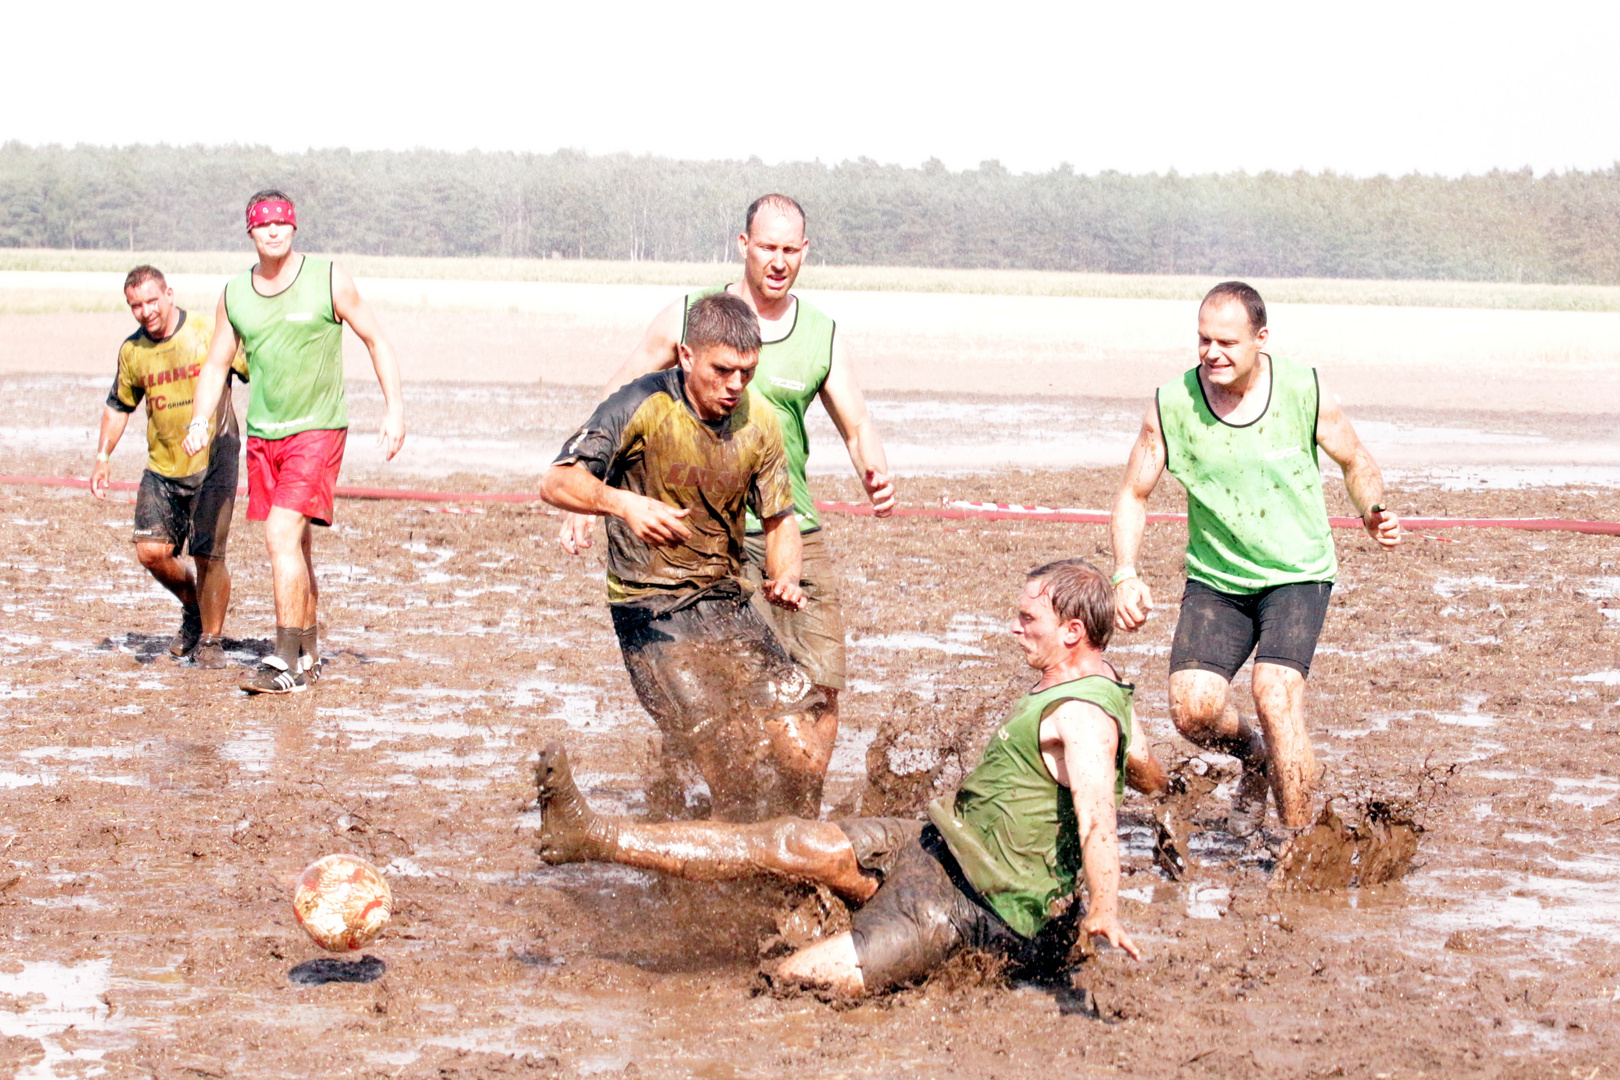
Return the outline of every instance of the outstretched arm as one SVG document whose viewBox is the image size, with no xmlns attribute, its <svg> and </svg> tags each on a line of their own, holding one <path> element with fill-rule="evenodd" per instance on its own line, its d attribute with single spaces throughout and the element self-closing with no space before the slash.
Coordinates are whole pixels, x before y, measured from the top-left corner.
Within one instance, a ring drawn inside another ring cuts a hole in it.
<svg viewBox="0 0 1620 1080">
<path fill-rule="evenodd" d="M 1392 548 L 1402 542 L 1398 516 L 1382 506 L 1385 495 L 1383 480 L 1379 467 L 1356 433 L 1351 423 L 1340 407 L 1335 396 L 1329 394 L 1318 380 L 1319 400 L 1317 426 L 1317 443 L 1342 469 L 1347 491 L 1369 535 L 1385 548 Z"/>
<path fill-rule="evenodd" d="M 869 417 L 864 399 L 841 341 L 835 335 L 829 370 L 820 393 L 820 399 L 844 441 L 851 460 L 877 516 L 886 517 L 892 513 L 895 502 L 895 493 L 882 443 Z"/>
<path fill-rule="evenodd" d="M 1080 926 L 1083 934 L 1104 939 L 1139 961 L 1142 953 L 1124 930 L 1118 918 L 1119 846 L 1114 798 L 1116 756 L 1120 739 L 1116 721 L 1090 702 L 1067 701 L 1050 715 L 1062 744 L 1062 756 L 1077 817 L 1088 897 L 1087 915 Z"/>
<path fill-rule="evenodd" d="M 384 451 L 386 460 L 390 460 L 399 452 L 406 434 L 399 368 L 394 351 L 370 307 L 360 296 L 351 277 L 335 263 L 332 267 L 332 302 L 335 316 L 350 326 L 367 347 L 385 400 L 386 411 L 379 434 L 378 444 Z"/>
<path fill-rule="evenodd" d="M 239 339 L 229 319 L 225 296 L 223 291 L 216 309 L 215 325 L 208 355 L 198 376 L 193 395 L 191 424 L 181 448 L 188 455 L 198 454 L 209 442 L 212 434 L 209 430 L 211 419 L 216 415 L 220 399 L 224 391 L 231 366 L 240 345 Z"/>
<path fill-rule="evenodd" d="M 1111 517 L 1111 531 L 1115 570 L 1115 617 L 1118 628 L 1133 632 L 1145 622 L 1153 606 L 1151 591 L 1137 573 L 1137 561 L 1145 531 L 1148 500 L 1162 476 L 1166 465 L 1165 441 L 1160 427 L 1157 407 L 1155 402 L 1148 405 L 1137 440 L 1132 448 Z"/>
<path fill-rule="evenodd" d="M 634 350 L 609 379 L 602 392 L 601 400 L 605 400 L 622 386 L 646 374 L 672 367 L 679 361 L 677 349 L 683 329 L 686 299 L 682 297 L 662 310 L 649 325 Z M 592 535 L 595 525 L 594 514 L 568 512 L 564 514 L 557 537 L 560 546 L 569 554 L 579 554 L 593 545 Z"/>
</svg>

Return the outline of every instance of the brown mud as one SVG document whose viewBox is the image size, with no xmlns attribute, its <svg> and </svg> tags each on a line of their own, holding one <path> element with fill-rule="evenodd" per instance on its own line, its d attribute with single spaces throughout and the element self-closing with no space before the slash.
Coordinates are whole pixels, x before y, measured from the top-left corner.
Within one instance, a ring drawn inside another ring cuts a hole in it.
<svg viewBox="0 0 1620 1080">
<path fill-rule="evenodd" d="M 1193 754 L 1167 723 L 1165 662 L 1180 586 L 1180 528 L 1151 528 L 1141 568 L 1160 605 L 1146 628 L 1113 648 L 1153 744 L 1191 776 L 1189 872 L 1174 882 L 1153 862 L 1153 804 L 1131 795 L 1122 807 L 1124 920 L 1146 960 L 1103 950 L 1055 983 L 1020 984 L 966 956 L 927 984 L 855 1008 L 753 992 L 760 957 L 815 931 L 816 903 L 783 918 L 780 891 L 675 884 L 611 866 L 543 867 L 535 855 L 530 761 L 546 739 L 562 738 L 597 810 L 643 814 L 659 734 L 635 700 L 604 607 L 600 549 L 573 560 L 552 542 L 557 518 L 527 506 L 451 515 L 417 504 L 340 502 L 336 526 L 317 537 L 327 676 L 303 696 L 246 699 L 234 686 L 265 648 L 272 626 L 261 530 L 238 515 L 233 540 L 232 671 L 200 671 L 165 655 L 179 612 L 136 566 L 127 540 L 130 506 L 68 491 L 0 487 L 0 1071 L 32 1076 L 197 1077 L 906 1076 L 1607 1076 L 1620 1060 L 1620 657 L 1620 555 L 1609 537 L 1499 531 L 1457 531 L 1386 554 L 1352 533 L 1338 534 L 1343 568 L 1307 693 L 1316 750 L 1365 880 L 1379 864 L 1365 807 L 1400 805 L 1423 830 L 1411 873 L 1392 883 L 1305 893 L 1272 888 L 1276 837 L 1240 844 L 1222 832 L 1232 762 Z M 1004 630 L 1024 569 L 1062 555 L 1108 556 L 1105 530 L 1090 526 L 834 518 L 828 530 L 841 570 L 852 679 L 825 803 L 838 811 L 900 812 L 953 783 L 1028 675 Z M 393 924 L 366 951 L 387 965 L 375 982 L 295 986 L 288 972 L 321 954 L 297 927 L 289 900 L 298 871 L 328 852 L 354 852 L 384 869 L 396 898 Z M 1620 518 L 1620 492 L 1559 490 L 1480 493 L 1398 490 L 1388 500 L 1399 513 Z M 973 498 L 1057 505 L 1106 505 L 1115 471 L 909 481 L 902 499 Z M 10 473 L 66 469 L 45 455 L 7 462 Z M 818 483 L 824 498 L 855 497 L 843 481 Z"/>
</svg>

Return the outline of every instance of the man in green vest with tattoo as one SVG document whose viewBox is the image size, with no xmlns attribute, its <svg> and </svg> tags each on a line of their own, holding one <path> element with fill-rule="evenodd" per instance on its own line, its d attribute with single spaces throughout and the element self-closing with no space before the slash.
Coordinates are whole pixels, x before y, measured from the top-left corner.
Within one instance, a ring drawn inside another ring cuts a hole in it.
<svg viewBox="0 0 1620 1080">
<path fill-rule="evenodd" d="M 347 323 L 368 348 L 386 404 L 378 443 L 389 460 L 400 450 L 405 432 L 398 366 L 391 346 L 348 274 L 331 262 L 292 251 L 298 221 L 292 199 L 280 191 L 265 190 L 249 199 L 246 222 L 260 261 L 227 284 L 218 304 L 214 340 L 197 385 L 193 417 L 209 417 L 222 391 L 231 358 L 240 344 L 252 377 L 247 419 L 248 519 L 263 521 L 271 566 L 277 627 L 275 647 L 258 672 L 240 685 L 246 693 L 299 693 L 319 678 L 321 669 L 317 638 L 318 587 L 312 559 L 312 525 L 330 526 L 348 427 L 341 350 L 343 324 Z M 207 431 L 194 419 L 185 447 L 201 446 Z"/>
<path fill-rule="evenodd" d="M 1011 629 L 1039 681 L 1016 704 L 954 796 L 933 801 L 925 819 L 858 818 L 835 822 L 780 818 L 755 824 L 692 822 L 654 824 L 593 814 L 575 785 L 565 754 L 556 742 L 543 749 L 536 770 L 542 821 L 539 854 L 546 863 L 610 862 L 697 880 L 721 880 L 765 874 L 824 885 L 851 903 L 853 928 L 789 955 L 772 974 L 779 981 L 860 995 L 919 980 L 961 946 L 995 950 L 1021 962 L 1066 955 L 1074 931 L 1076 884 L 1084 877 L 1087 897 L 1077 931 L 1141 957 L 1118 919 L 1119 847 L 1115 807 L 1123 792 L 1132 728 L 1132 689 L 1102 656 L 1115 624 L 1113 593 L 1101 572 L 1083 560 L 1071 559 L 1036 568 L 1027 577 Z"/>
<path fill-rule="evenodd" d="M 817 686 L 827 703 L 821 715 L 823 742 L 829 757 L 836 734 L 838 692 L 845 687 L 845 641 L 835 568 L 806 477 L 807 442 L 806 411 L 818 396 L 842 438 L 877 516 L 887 516 L 894 507 L 894 493 L 882 444 L 867 414 L 865 402 L 832 319 L 791 292 L 809 247 L 804 212 L 795 199 L 772 193 L 751 203 L 737 245 L 743 264 L 743 279 L 723 289 L 747 302 L 759 319 L 763 343 L 751 388 L 771 403 L 779 419 L 801 536 L 803 607 L 795 612 L 766 602 L 756 593 L 755 606 L 776 637 Z M 692 304 L 719 288 L 695 292 L 669 305 L 652 322 L 632 355 L 609 380 L 603 398 L 641 375 L 675 366 Z M 757 587 L 765 580 L 763 524 L 750 513 L 746 526 L 744 579 Z M 564 521 L 558 541 L 573 554 L 591 545 L 592 517 L 571 515 Z"/>
<path fill-rule="evenodd" d="M 1144 624 L 1153 605 L 1152 592 L 1137 570 L 1149 498 L 1167 468 L 1187 490 L 1189 539 L 1185 559 L 1187 579 L 1170 658 L 1170 709 L 1177 731 L 1197 745 L 1239 758 L 1243 768 L 1227 824 L 1235 835 L 1252 835 L 1264 822 L 1268 790 L 1274 795 L 1282 825 L 1292 830 L 1308 825 L 1316 765 L 1305 723 L 1303 691 L 1338 569 L 1317 456 L 1318 447 L 1342 468 L 1346 488 L 1369 536 L 1387 550 L 1401 541 L 1398 519 L 1385 506 L 1382 473 L 1333 397 L 1323 391 L 1315 370 L 1263 351 L 1268 335 L 1265 304 L 1257 291 L 1242 282 L 1225 282 L 1211 289 L 1199 309 L 1199 366 L 1158 390 L 1130 456 L 1112 516 L 1116 618 L 1119 627 L 1132 632 Z M 1228 685 L 1251 654 L 1258 729 L 1230 703 Z"/>
</svg>

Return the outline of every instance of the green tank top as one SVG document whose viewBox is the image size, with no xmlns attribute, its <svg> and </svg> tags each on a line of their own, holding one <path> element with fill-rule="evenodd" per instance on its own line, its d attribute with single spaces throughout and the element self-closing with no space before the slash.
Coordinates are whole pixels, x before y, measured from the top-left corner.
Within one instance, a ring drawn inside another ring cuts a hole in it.
<svg viewBox="0 0 1620 1080">
<path fill-rule="evenodd" d="M 1131 729 L 1133 687 L 1102 676 L 1089 676 L 1022 697 L 988 744 L 980 761 L 962 783 L 953 799 L 936 799 L 927 810 L 968 879 L 994 911 L 1017 933 L 1032 938 L 1052 916 L 1053 903 L 1074 894 L 1083 860 L 1072 793 L 1053 779 L 1040 752 L 1040 725 L 1045 716 L 1065 700 L 1089 701 L 1113 718 L 1119 726 L 1115 791 L 1116 803 L 1123 795 Z"/>
<path fill-rule="evenodd" d="M 343 327 L 334 314 L 331 283 L 332 263 L 306 255 L 292 285 L 275 296 L 262 296 L 253 286 L 251 270 L 233 279 L 226 285 L 225 300 L 229 320 L 242 341 L 250 375 L 251 394 L 246 419 L 248 435 L 276 441 L 304 431 L 340 429 L 349 426 L 344 394 L 341 344 Z"/>
<path fill-rule="evenodd" d="M 774 407 L 780 423 L 789 474 L 801 533 L 817 530 L 822 524 L 813 502 L 806 475 L 806 464 L 809 448 L 805 422 L 806 410 L 821 390 L 830 369 L 835 322 L 801 298 L 796 298 L 794 325 L 785 338 L 764 344 L 751 386 Z M 723 286 L 689 294 L 686 298 L 687 311 L 701 297 L 722 291 Z M 762 532 L 762 523 L 750 511 L 745 526 L 749 533 Z M 683 321 L 682 340 L 684 344 L 685 328 Z"/>
<path fill-rule="evenodd" d="M 1156 392 L 1158 414 L 1165 441 L 1167 469 L 1187 490 L 1189 537 L 1185 560 L 1187 577 L 1227 594 L 1252 594 L 1283 584 L 1333 580 L 1337 572 L 1336 553 L 1326 512 L 1316 441 L 1319 390 L 1315 371 L 1281 357 L 1271 357 L 1271 395 L 1259 419 L 1238 427 L 1217 418 L 1209 407 L 1196 368 Z"/>
</svg>

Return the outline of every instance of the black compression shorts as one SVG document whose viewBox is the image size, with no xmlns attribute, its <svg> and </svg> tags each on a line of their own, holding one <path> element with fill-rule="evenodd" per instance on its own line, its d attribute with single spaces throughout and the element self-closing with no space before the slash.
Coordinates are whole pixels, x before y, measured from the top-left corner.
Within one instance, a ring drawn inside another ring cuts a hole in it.
<svg viewBox="0 0 1620 1080">
<path fill-rule="evenodd" d="M 1308 676 L 1334 584 L 1330 581 L 1286 584 L 1254 594 L 1230 594 L 1217 591 L 1198 581 L 1187 580 L 1170 657 L 1170 672 L 1192 669 L 1212 671 L 1230 681 L 1253 652 L 1255 662 L 1281 665 Z"/>
</svg>

